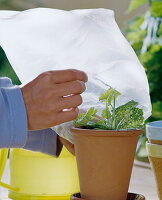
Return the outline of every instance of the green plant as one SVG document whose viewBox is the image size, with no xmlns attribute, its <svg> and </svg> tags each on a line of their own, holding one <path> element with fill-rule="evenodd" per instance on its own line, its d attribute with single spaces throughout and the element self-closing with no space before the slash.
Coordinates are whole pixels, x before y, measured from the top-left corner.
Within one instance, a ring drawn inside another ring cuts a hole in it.
<svg viewBox="0 0 162 200">
<path fill-rule="evenodd" d="M 74 126 L 77 127 L 87 128 L 91 129 L 96 128 L 94 129 L 113 130 L 132 129 L 141 128 L 144 121 L 143 113 L 142 109 L 138 108 L 138 103 L 132 100 L 123 105 L 120 106 L 116 108 L 116 100 L 120 94 L 119 92 L 112 88 L 110 88 L 104 93 L 99 97 L 99 101 L 101 101 L 101 103 L 105 103 L 105 107 L 102 111 L 102 115 L 101 113 L 102 118 L 97 116 L 97 111 L 98 110 L 93 107 L 90 108 L 87 113 L 83 113 L 79 114 L 77 118 L 74 122 Z"/>
</svg>

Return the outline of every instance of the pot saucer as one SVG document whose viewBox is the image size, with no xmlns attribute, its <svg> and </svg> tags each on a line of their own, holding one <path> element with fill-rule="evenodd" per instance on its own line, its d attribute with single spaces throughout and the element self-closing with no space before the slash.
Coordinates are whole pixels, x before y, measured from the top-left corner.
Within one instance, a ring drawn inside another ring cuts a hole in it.
<svg viewBox="0 0 162 200">
<path fill-rule="evenodd" d="M 146 200 L 144 196 L 139 194 L 132 193 L 128 193 L 127 200 Z M 81 194 L 79 193 L 75 193 L 77 194 L 73 194 L 71 197 L 71 200 L 84 200 L 86 199 L 81 199 Z"/>
</svg>

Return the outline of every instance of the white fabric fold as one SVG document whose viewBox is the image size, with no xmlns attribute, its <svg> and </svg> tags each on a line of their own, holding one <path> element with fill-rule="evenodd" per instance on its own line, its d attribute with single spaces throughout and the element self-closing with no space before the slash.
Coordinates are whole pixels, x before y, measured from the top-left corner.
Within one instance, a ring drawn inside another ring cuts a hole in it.
<svg viewBox="0 0 162 200">
<path fill-rule="evenodd" d="M 142 110 L 143 108 L 145 120 L 151 115 L 151 107 L 148 83 L 144 68 L 140 63 L 135 53 L 120 31 L 115 21 L 114 12 L 106 9 L 92 9 L 67 11 L 54 9 L 42 8 L 38 8 L 20 12 L 8 11 L 0 11 L 0 44 L 4 50 L 11 64 L 23 85 L 26 84 L 42 72 L 50 70 L 56 70 L 74 68 L 85 71 L 89 76 L 89 81 L 87 85 L 87 90 L 83 95 L 84 102 L 80 108 L 87 109 L 91 106 L 96 106 L 100 109 L 101 105 L 97 103 L 99 95 L 111 86 L 123 94 L 128 100 L 132 99 L 138 102 Z M 66 138 L 65 127 L 63 135 Z M 55 129 L 60 129 L 58 125 Z M 59 125 L 63 127 L 65 125 Z"/>
</svg>

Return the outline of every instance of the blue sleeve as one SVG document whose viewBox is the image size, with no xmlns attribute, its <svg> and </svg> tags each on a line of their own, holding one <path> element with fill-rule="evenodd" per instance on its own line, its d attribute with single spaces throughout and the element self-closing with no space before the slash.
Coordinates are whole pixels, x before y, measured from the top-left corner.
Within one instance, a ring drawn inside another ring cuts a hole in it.
<svg viewBox="0 0 162 200">
<path fill-rule="evenodd" d="M 34 151 L 38 151 L 43 153 L 57 157 L 60 155 L 61 151 L 63 146 L 58 139 L 57 133 L 51 129 L 49 127 L 48 129 L 37 131 L 29 131 L 27 135 L 27 141 L 24 147 L 22 148 Z"/>
<path fill-rule="evenodd" d="M 0 148 L 21 148 L 23 147 L 29 150 L 37 151 L 41 151 L 40 152 L 58 157 L 62 149 L 63 145 L 59 142 L 57 134 L 51 129 L 49 129 L 38 131 L 27 131 L 27 119 L 26 110 L 20 87 L 14 86 L 13 87 L 11 80 L 8 78 L 0 78 Z"/>
<path fill-rule="evenodd" d="M 6 78 L 0 78 L 0 148 L 9 148 L 20 147 L 24 146 L 26 142 L 27 132 L 27 121 L 26 110 L 20 88 L 16 86 L 13 86 L 10 79 Z"/>
</svg>

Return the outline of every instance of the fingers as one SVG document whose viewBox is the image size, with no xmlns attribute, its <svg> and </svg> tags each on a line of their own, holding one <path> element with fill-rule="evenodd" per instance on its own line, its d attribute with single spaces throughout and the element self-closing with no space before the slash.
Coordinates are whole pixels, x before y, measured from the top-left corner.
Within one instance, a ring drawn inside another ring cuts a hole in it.
<svg viewBox="0 0 162 200">
<path fill-rule="evenodd" d="M 57 119 L 55 124 L 57 125 L 65 122 L 71 121 L 75 119 L 76 119 L 76 118 L 78 115 L 78 109 L 72 109 L 69 111 L 62 111 L 57 113 Z"/>
<path fill-rule="evenodd" d="M 69 70 L 62 70 L 45 72 L 41 74 L 36 78 L 22 88 L 22 92 L 27 114 L 28 124 L 28 130 L 36 130 L 43 129 L 73 120 L 77 117 L 78 113 L 78 109 L 72 109 L 79 106 L 82 102 L 82 98 L 80 94 L 85 90 L 85 83 L 88 79 L 87 75 L 83 72 L 78 70 L 71 69 Z M 71 109 L 65 112 L 64 109 Z"/>
<path fill-rule="evenodd" d="M 76 111 L 79 115 L 79 108 L 77 107 L 76 108 L 72 108 L 66 110 L 68 111 Z"/>
<path fill-rule="evenodd" d="M 60 97 L 69 95 L 74 94 L 80 94 L 86 90 L 86 87 L 84 82 L 82 81 L 78 81 L 78 80 L 76 81 L 68 82 L 59 84 L 58 87 L 59 85 L 58 89 L 58 93 L 60 96 Z"/>
<path fill-rule="evenodd" d="M 85 82 L 89 81 L 88 80 L 88 78 L 85 72 L 74 69 L 70 69 L 66 70 L 50 71 L 51 74 L 52 72 L 53 79 L 55 83 L 61 83 L 73 81 L 78 80 Z"/>
<path fill-rule="evenodd" d="M 77 107 L 82 104 L 82 99 L 81 95 L 74 95 L 72 96 L 64 97 L 59 99 L 57 103 L 57 109 L 58 111 L 62 111 L 64 109 L 68 109 Z"/>
</svg>

